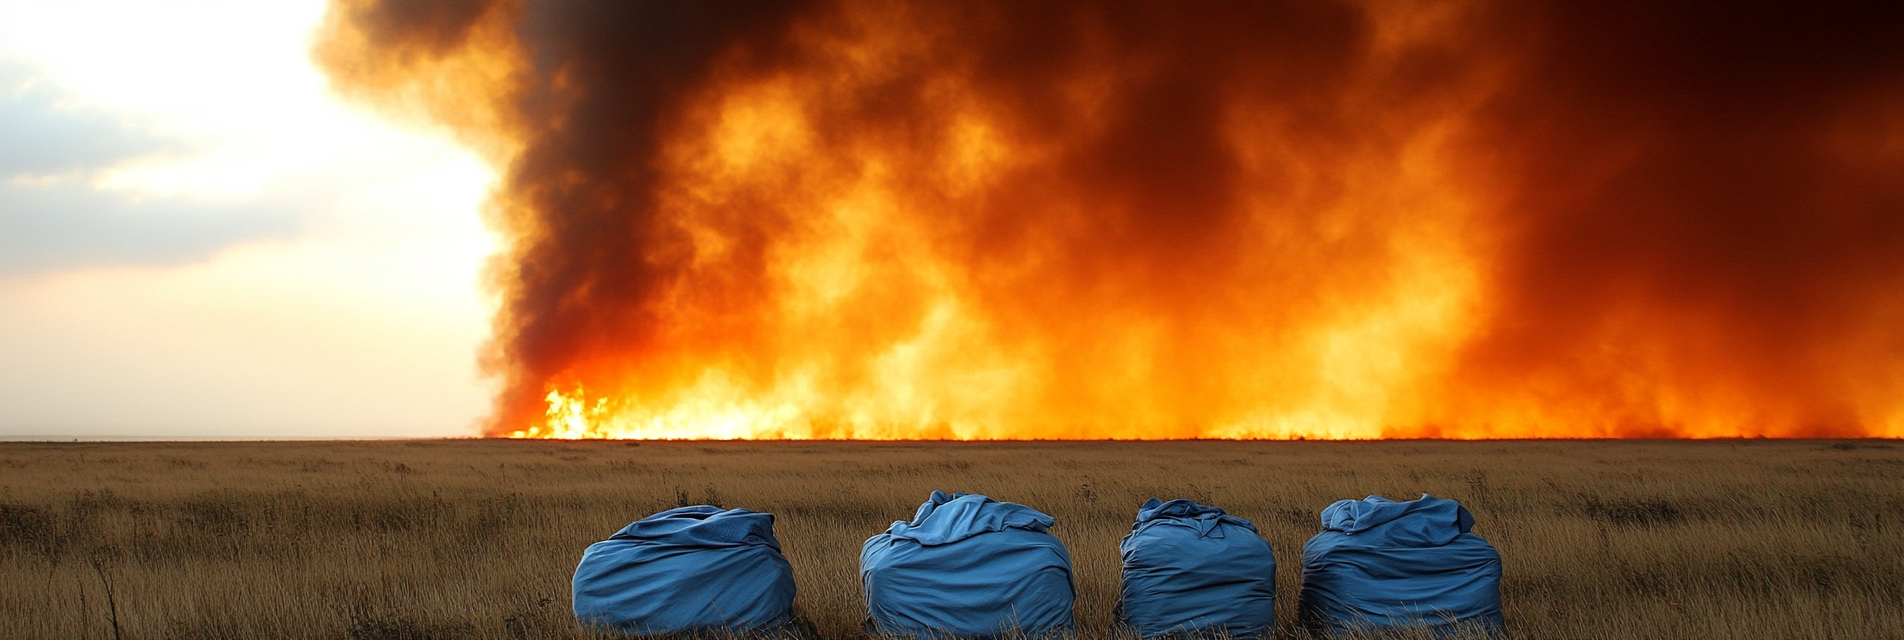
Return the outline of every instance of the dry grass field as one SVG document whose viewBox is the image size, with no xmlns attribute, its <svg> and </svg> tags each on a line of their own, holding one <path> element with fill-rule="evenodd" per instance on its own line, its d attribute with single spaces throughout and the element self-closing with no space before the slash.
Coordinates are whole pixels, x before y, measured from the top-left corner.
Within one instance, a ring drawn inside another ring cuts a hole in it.
<svg viewBox="0 0 1904 640">
<path fill-rule="evenodd" d="M 659 443 L 478 441 L 244 443 L 0 443 L 0 638 L 308 638 L 367 639 L 584 637 L 569 621 L 569 579 L 582 548 L 635 519 L 682 503 L 709 503 L 771 512 L 799 585 L 798 610 L 822 637 L 858 637 L 864 610 L 855 566 L 861 541 L 911 513 L 933 488 L 983 493 L 1048 511 L 1075 559 L 1080 637 L 1111 637 L 1119 568 L 1116 546 L 1144 498 L 1191 497 L 1255 521 L 1278 555 L 1279 633 L 1292 637 L 1301 544 L 1317 530 L 1317 512 L 1335 500 L 1377 494 L 1405 500 L 1426 492 L 1463 501 L 1505 559 L 1504 602 L 1512 636 L 1584 638 L 1872 638 L 1904 635 L 1904 443 L 1876 441 L 937 443 Z"/>
</svg>

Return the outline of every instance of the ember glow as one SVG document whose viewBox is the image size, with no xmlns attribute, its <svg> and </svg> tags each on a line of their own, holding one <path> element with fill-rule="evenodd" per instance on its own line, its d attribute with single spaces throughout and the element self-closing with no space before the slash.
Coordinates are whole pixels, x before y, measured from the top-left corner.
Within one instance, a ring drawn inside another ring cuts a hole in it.
<svg viewBox="0 0 1904 640">
<path fill-rule="evenodd" d="M 1904 436 L 1904 45 L 1897 15 L 1805 7 L 1750 13 L 1682 4 L 1376 1 L 1262 3 L 514 2 L 339 0 L 316 52 L 340 91 L 406 116 L 442 124 L 493 161 L 502 175 L 488 214 L 508 245 L 490 266 L 500 305 L 486 365 L 504 380 L 488 434 L 564 438 L 1197 438 Z"/>
</svg>

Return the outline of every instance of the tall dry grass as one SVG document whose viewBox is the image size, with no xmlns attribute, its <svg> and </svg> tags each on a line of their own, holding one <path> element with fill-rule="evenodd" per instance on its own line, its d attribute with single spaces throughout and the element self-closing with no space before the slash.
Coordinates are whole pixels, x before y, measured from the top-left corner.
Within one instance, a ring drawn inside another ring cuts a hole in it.
<svg viewBox="0 0 1904 640">
<path fill-rule="evenodd" d="M 582 549 L 636 518 L 685 503 L 709 503 L 771 512 L 799 586 L 797 610 L 824 637 L 859 637 L 864 608 L 855 564 L 862 540 L 910 514 L 932 489 L 978 492 L 1048 511 L 1075 561 L 1080 636 L 1111 637 L 1119 564 L 1116 547 L 1143 499 L 1190 497 L 1253 520 L 1277 552 L 1280 632 L 1292 636 L 1301 544 L 1317 530 L 1317 513 L 1334 500 L 1378 494 L 1404 500 L 1425 492 L 1462 501 L 1504 557 L 1503 601 L 1512 636 L 1586 638 L 1897 638 L 1904 627 L 1904 446 L 1889 441 L 1517 442 L 836 443 L 413 442 L 0 444 L 0 638 L 528 638 L 585 636 L 570 623 L 569 578 Z"/>
</svg>

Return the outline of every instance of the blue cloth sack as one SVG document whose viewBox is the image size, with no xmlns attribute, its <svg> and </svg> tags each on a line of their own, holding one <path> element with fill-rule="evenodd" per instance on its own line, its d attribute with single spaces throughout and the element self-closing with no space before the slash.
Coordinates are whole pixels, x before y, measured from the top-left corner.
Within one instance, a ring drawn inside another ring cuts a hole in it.
<svg viewBox="0 0 1904 640">
<path fill-rule="evenodd" d="M 773 515 L 740 509 L 728 510 L 702 505 L 666 510 L 631 524 L 604 541 L 587 547 L 572 579 L 575 617 L 585 626 L 608 628 L 629 634 L 654 635 L 673 633 L 772 630 L 790 623 L 795 590 L 791 569 L 772 531 Z"/>
<path fill-rule="evenodd" d="M 1455 633 L 1457 627 L 1481 627 L 1495 632 L 1504 628 L 1499 591 L 1501 558 L 1491 544 L 1469 531 L 1474 523 L 1472 515 L 1457 503 L 1423 494 L 1417 501 L 1394 502 L 1378 496 L 1336 502 L 1321 513 L 1322 531 L 1306 543 L 1303 554 L 1303 582 L 1298 609 L 1306 625 L 1331 633 L 1424 625 L 1437 634 Z"/>
<path fill-rule="evenodd" d="M 1174 634 L 1245 639 L 1268 635 L 1274 620 L 1275 562 L 1271 548 L 1248 520 L 1226 514 L 1224 510 L 1181 499 L 1163 502 L 1153 498 L 1141 507 L 1131 532 L 1119 544 L 1122 558 L 1122 589 L 1118 617 L 1145 638 Z"/>
<path fill-rule="evenodd" d="M 935 490 L 910 522 L 895 522 L 888 530 L 865 541 L 860 559 L 860 570 L 874 632 L 884 635 L 922 637 L 989 637 L 1020 633 L 1034 637 L 1065 632 L 1073 628 L 1072 610 L 1074 595 L 1069 555 L 1059 540 L 1047 532 L 1054 518 L 1025 506 L 962 493 L 950 496 Z"/>
</svg>

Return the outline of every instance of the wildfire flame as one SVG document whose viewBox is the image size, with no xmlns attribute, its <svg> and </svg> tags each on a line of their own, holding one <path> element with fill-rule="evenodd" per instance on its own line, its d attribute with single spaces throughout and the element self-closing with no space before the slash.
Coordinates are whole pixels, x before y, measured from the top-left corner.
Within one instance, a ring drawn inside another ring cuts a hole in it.
<svg viewBox="0 0 1904 640">
<path fill-rule="evenodd" d="M 1904 131 L 1904 55 L 1886 17 L 1831 7 L 1719 13 L 1647 3 L 1406 2 L 1200 3 L 575 2 L 337 0 L 316 53 L 341 92 L 449 128 L 502 170 L 488 215 L 508 244 L 489 269 L 500 304 L 486 366 L 505 381 L 487 434 L 527 438 L 1215 438 L 1904 436 Z"/>
</svg>

